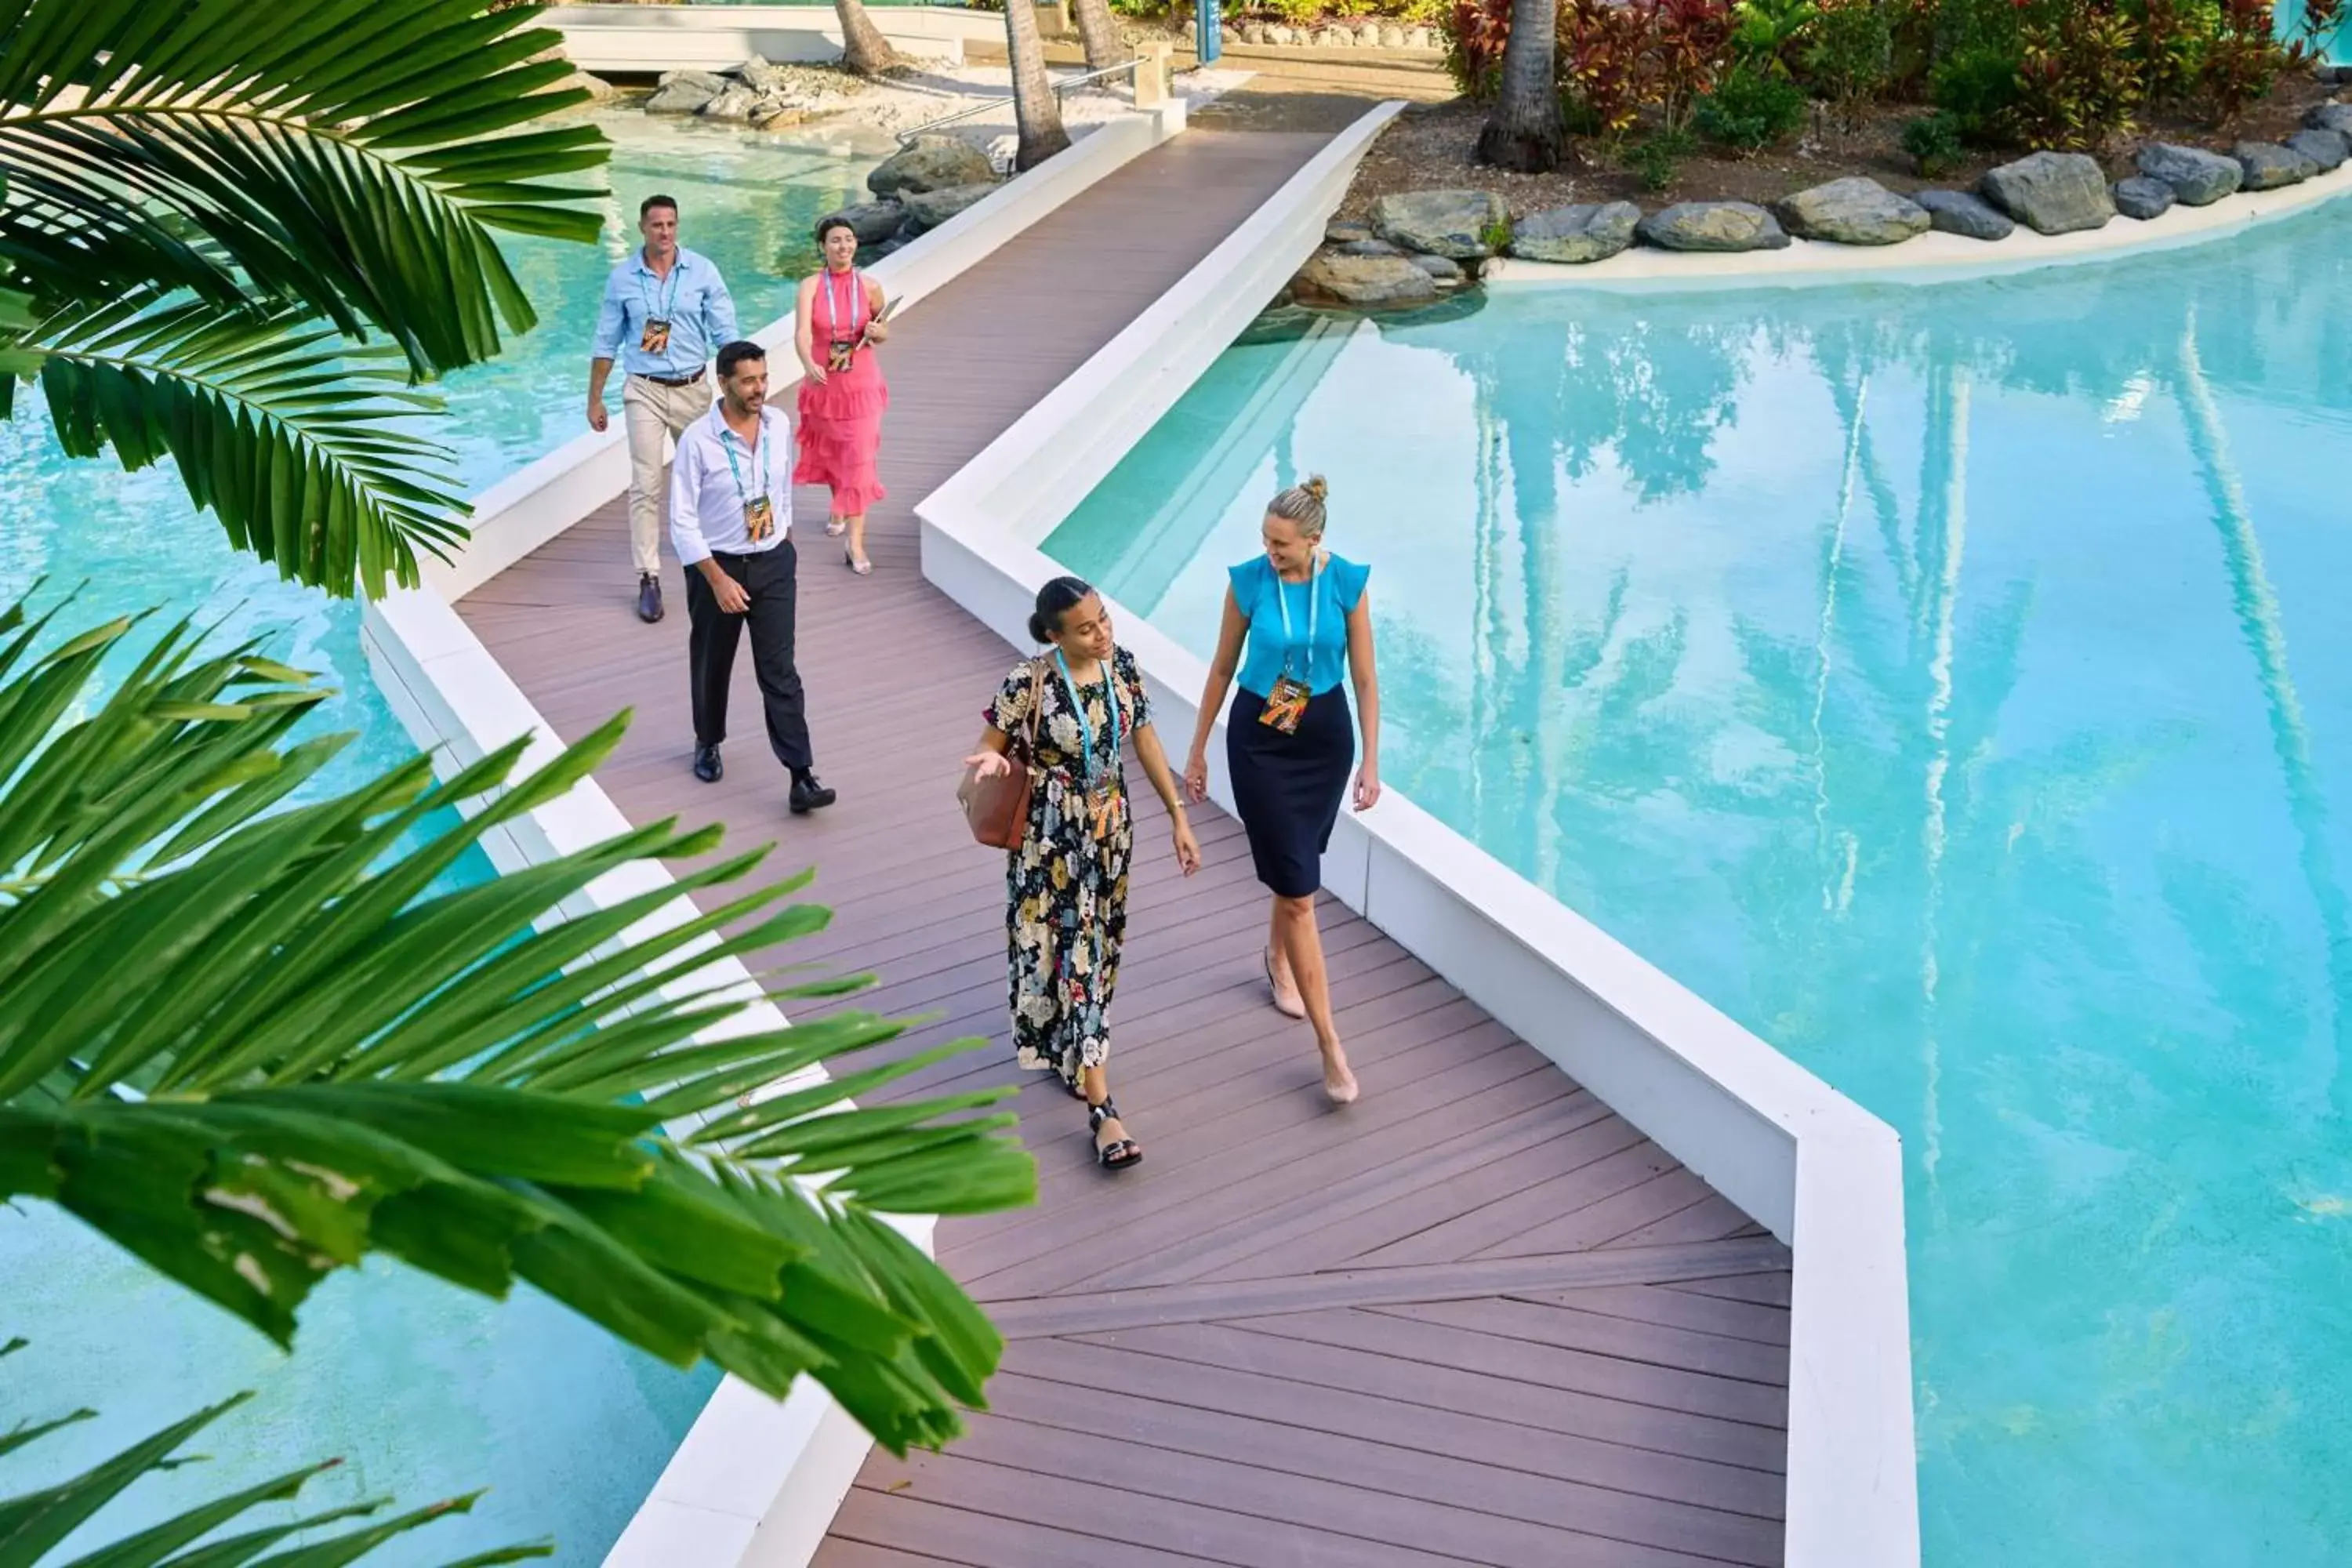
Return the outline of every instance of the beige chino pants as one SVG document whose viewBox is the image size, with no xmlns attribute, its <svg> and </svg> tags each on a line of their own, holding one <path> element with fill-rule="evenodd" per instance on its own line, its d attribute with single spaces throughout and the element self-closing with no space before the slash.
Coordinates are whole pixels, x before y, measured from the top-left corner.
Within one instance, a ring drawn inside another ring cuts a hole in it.
<svg viewBox="0 0 2352 1568">
<path fill-rule="evenodd" d="M 625 377 L 623 392 L 625 428 L 632 474 L 629 491 L 631 538 L 635 568 L 641 574 L 660 573 L 666 465 L 670 445 L 695 420 L 708 412 L 713 402 L 714 378 L 708 375 L 689 385 L 671 387 L 634 374 Z"/>
</svg>

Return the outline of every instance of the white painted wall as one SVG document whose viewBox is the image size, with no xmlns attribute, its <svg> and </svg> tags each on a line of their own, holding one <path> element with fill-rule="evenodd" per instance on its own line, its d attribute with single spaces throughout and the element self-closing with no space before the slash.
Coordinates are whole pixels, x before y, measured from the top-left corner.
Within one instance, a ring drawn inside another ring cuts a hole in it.
<svg viewBox="0 0 2352 1568">
<path fill-rule="evenodd" d="M 1796 1249 L 1789 1441 L 1787 1562 L 1794 1568 L 1908 1568 L 1919 1555 L 1899 1146 L 1895 1131 L 1391 789 L 1373 813 L 1342 817 L 1325 866 L 1329 889 L 1561 1067 Z M 1339 138 L 1187 277 L 919 508 L 926 576 L 1020 648 L 1035 589 L 1059 570 L 1036 546 L 1161 416 L 1311 253 L 1375 131 L 1398 106 L 1386 106 Z M 1133 614 L 1121 623 L 1168 732 L 1189 733 L 1206 674 L 1204 664 Z M 1230 808 L 1221 745 L 1211 745 L 1213 794 Z"/>
<path fill-rule="evenodd" d="M 839 58 L 843 37 L 832 5 L 577 5 L 551 6 L 537 20 L 562 32 L 565 53 L 580 68 L 608 73 L 661 72 L 682 68 L 725 71 L 755 56 L 775 62 L 817 62 Z M 961 65 L 967 40 L 1002 42 L 1004 24 L 1001 14 L 950 7 L 877 5 L 867 12 L 894 49 L 911 58 Z"/>
<path fill-rule="evenodd" d="M 427 562 L 425 586 L 363 605 L 362 643 L 386 701 L 444 776 L 520 736 L 530 737 L 520 765 L 526 772 L 550 762 L 562 749 L 548 723 L 454 609 L 457 600 L 626 489 L 627 462 L 619 420 L 605 433 L 585 435 L 478 496 L 469 544 L 448 563 Z M 871 1441 L 817 1384 L 804 1380 L 781 1403 L 730 1377 L 724 1380 L 606 1560 L 606 1568 L 805 1568 L 862 1465 Z M 870 269 L 908 310 L 1078 194 L 1183 129 L 1181 104 L 1108 121 L 1058 155 Z M 630 825 L 592 778 L 485 837 L 483 846 L 501 873 L 546 861 L 628 831 Z M 692 986 L 735 986 L 747 1006 L 726 1031 L 780 1028 L 786 1021 L 738 960 L 696 971 Z M 600 878 L 567 912 L 602 906 L 670 884 L 660 865 L 640 861 Z M 635 929 L 632 941 L 693 917 L 682 898 Z M 929 1251 L 932 1221 L 919 1215 L 892 1221 Z M 788 318 L 753 334 L 772 350 L 790 341 Z M 773 1092 L 824 1076 L 814 1070 L 767 1090 Z"/>
</svg>

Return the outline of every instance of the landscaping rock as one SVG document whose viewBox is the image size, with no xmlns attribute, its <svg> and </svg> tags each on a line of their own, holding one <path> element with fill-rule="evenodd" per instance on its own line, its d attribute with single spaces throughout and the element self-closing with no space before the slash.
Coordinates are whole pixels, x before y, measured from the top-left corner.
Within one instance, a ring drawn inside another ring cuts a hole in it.
<svg viewBox="0 0 2352 1568">
<path fill-rule="evenodd" d="M 1377 238 L 1367 238 L 1345 241 L 1334 247 L 1339 254 L 1352 256 L 1392 256 L 1401 254 L 1399 248 L 1386 241 Z"/>
<path fill-rule="evenodd" d="M 1482 259 L 1491 254 L 1486 236 L 1508 221 L 1507 207 L 1500 195 L 1487 190 L 1453 189 L 1402 193 L 1381 197 L 1374 205 L 1370 224 L 1376 236 L 1405 249 L 1460 260 Z"/>
<path fill-rule="evenodd" d="M 2311 160 L 2321 173 L 2330 173 L 2342 166 L 2352 154 L 2352 132 L 2340 132 L 2328 129 L 2311 128 L 2299 131 L 2286 140 L 2284 146 Z"/>
<path fill-rule="evenodd" d="M 739 83 L 729 85 L 704 104 L 698 112 L 704 117 L 725 121 L 750 122 L 755 110 L 762 106 L 762 95 L 753 88 Z"/>
<path fill-rule="evenodd" d="M 667 73 L 659 78 L 656 91 L 647 99 L 645 107 L 649 113 L 696 114 L 709 102 L 729 88 L 730 84 L 724 79 L 712 73 L 697 70 L 678 70 Z"/>
<path fill-rule="evenodd" d="M 1973 193 L 1944 189 L 1928 189 L 1916 193 L 1912 200 L 1927 211 L 1933 229 L 1987 242 L 2004 240 L 2014 231 L 2015 222 Z"/>
<path fill-rule="evenodd" d="M 2313 105 L 2305 114 L 2303 123 L 2307 128 L 2331 130 L 2352 138 L 2352 104 L 2334 102 Z"/>
<path fill-rule="evenodd" d="M 2204 149 L 2154 142 L 2140 149 L 2135 162 L 2140 174 L 2165 183 L 2183 205 L 2202 206 L 2238 191 L 2245 174 L 2236 160 Z"/>
<path fill-rule="evenodd" d="M 2232 154 L 2245 174 L 2242 190 L 2265 191 L 2302 183 L 2320 172 L 2317 163 L 2300 153 L 2284 146 L 2268 142 L 2241 142 L 2232 147 Z"/>
<path fill-rule="evenodd" d="M 754 128 L 772 129 L 787 127 L 803 122 L 822 112 L 829 112 L 804 98 L 762 97 L 749 117 Z"/>
<path fill-rule="evenodd" d="M 1380 26 L 1377 37 L 1378 46 L 1384 48 L 1394 49 L 1405 47 L 1406 30 L 1402 26 L 1395 24 L 1386 24 Z"/>
<path fill-rule="evenodd" d="M 2142 221 L 2155 218 L 2169 209 L 2177 199 L 2173 187 L 2162 180 L 2142 174 L 2126 178 L 2113 185 L 2112 196 L 2117 210 L 2125 216 Z"/>
<path fill-rule="evenodd" d="M 1266 27 L 1265 42 L 1270 45 L 1287 46 L 1298 42 L 1297 30 L 1287 26 L 1277 24 Z"/>
<path fill-rule="evenodd" d="M 1469 280 L 1469 276 L 1461 265 L 1445 258 L 1430 255 L 1417 255 L 1408 258 L 1444 288 L 1462 286 Z"/>
<path fill-rule="evenodd" d="M 1871 178 L 1858 176 L 1838 179 L 1795 194 L 1772 205 L 1771 210 L 1784 230 L 1798 237 L 1853 246 L 1882 246 L 1906 241 L 1930 228 L 1930 216 L 1924 207 L 1888 190 Z"/>
<path fill-rule="evenodd" d="M 948 137 L 930 137 L 920 140 L 885 161 L 867 175 L 866 186 L 876 196 L 903 195 L 992 182 L 996 174 L 986 155 L 967 142 Z"/>
<path fill-rule="evenodd" d="M 1438 297 L 1436 279 L 1412 260 L 1400 257 L 1343 257 L 1326 251 L 1312 258 L 1293 284 L 1299 297 L 1364 308 L 1373 308 L 1425 302 Z"/>
<path fill-rule="evenodd" d="M 2013 218 L 2048 236 L 2100 228 L 2115 216 L 2116 208 L 2099 162 L 2085 154 L 2042 151 L 1986 172 L 1979 187 L 1986 199 Z"/>
<path fill-rule="evenodd" d="M 784 93 L 790 91 L 793 84 L 793 74 L 783 67 L 754 56 L 737 68 L 736 74 L 738 80 L 762 93 Z"/>
<path fill-rule="evenodd" d="M 907 213 L 907 229 L 916 236 L 937 227 L 992 194 L 997 188 L 994 181 L 991 180 L 927 191 L 908 191 L 900 193 Z"/>
<path fill-rule="evenodd" d="M 1374 238 L 1370 226 L 1360 221 L 1334 219 L 1326 225 L 1325 241 L 1334 246 Z"/>
<path fill-rule="evenodd" d="M 1407 28 L 1406 47 L 1411 48 L 1426 49 L 1437 47 L 1435 32 L 1432 27 L 1425 26 L 1417 26 Z"/>
<path fill-rule="evenodd" d="M 1641 221 L 1636 229 L 1641 238 L 1652 246 L 1677 251 L 1738 252 L 1787 247 L 1790 239 L 1770 213 L 1761 206 L 1739 201 L 1699 201 L 1674 205 Z"/>
<path fill-rule="evenodd" d="M 877 245 L 897 234 L 908 216 L 907 208 L 896 201 L 882 201 L 853 205 L 827 216 L 847 220 L 861 246 Z"/>
<path fill-rule="evenodd" d="M 1522 259 L 1581 265 L 1604 259 L 1629 247 L 1643 216 L 1639 206 L 1627 201 L 1602 204 L 1582 204 L 1550 209 L 1532 215 L 1516 225 L 1508 253 Z"/>
</svg>

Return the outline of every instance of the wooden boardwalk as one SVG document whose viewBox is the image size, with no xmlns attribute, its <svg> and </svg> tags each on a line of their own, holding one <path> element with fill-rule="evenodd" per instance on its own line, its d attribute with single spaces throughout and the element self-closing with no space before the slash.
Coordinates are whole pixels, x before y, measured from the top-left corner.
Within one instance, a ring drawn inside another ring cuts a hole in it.
<svg viewBox="0 0 2352 1568">
<path fill-rule="evenodd" d="M 1148 1162 L 1117 1178 L 1094 1169 L 1082 1112 L 1048 1082 L 1031 1079 L 1014 1102 L 1042 1171 L 1035 1209 L 942 1224 L 939 1249 L 1011 1341 L 991 1409 L 947 1455 L 870 1460 L 817 1560 L 822 1568 L 1053 1568 L 1064 1564 L 1370 1568 L 1463 1563 L 1624 1568 L 1780 1562 L 1789 1255 L 1743 1215 L 1374 929 L 1326 903 L 1338 1011 L 1366 1098 L 1344 1111 L 1325 1104 L 1310 1032 L 1272 1012 L 1257 966 L 1265 907 L 1235 824 L 1211 811 L 1198 824 L 1207 865 L 1190 883 L 1174 875 L 1156 801 L 1142 791 L 1141 853 L 1115 1035 L 1114 1085 Z M 880 974 L 864 1005 L 943 1016 L 911 1043 L 1005 1029 L 1001 858 L 971 846 L 949 801 L 952 779 L 1013 651 L 921 580 L 910 508 L 1182 274 L 1318 147 L 1321 136 L 1195 131 L 1131 165 L 908 313 L 886 353 L 893 389 L 869 580 L 852 577 L 821 532 L 822 496 L 800 496 L 801 650 L 821 773 L 843 794 L 830 812 L 790 819 L 742 659 L 725 781 L 702 787 L 689 774 L 682 595 L 673 568 L 670 618 L 650 629 L 633 620 L 623 506 L 616 501 L 467 597 L 459 608 L 557 731 L 572 738 L 625 705 L 637 721 L 598 779 L 631 820 L 722 818 L 736 842 L 780 839 L 776 873 L 814 863 L 835 924 L 784 956 Z M 936 1068 L 910 1089 L 1017 1078 L 1006 1050 Z"/>
</svg>

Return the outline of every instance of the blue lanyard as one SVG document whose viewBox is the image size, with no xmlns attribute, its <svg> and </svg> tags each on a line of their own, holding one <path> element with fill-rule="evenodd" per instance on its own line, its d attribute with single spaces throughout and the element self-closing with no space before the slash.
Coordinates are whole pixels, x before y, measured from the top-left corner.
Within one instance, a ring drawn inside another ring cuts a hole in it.
<svg viewBox="0 0 2352 1568">
<path fill-rule="evenodd" d="M 1319 605 L 1318 579 L 1324 563 L 1318 559 L 1311 564 L 1309 576 L 1305 585 L 1309 600 L 1307 638 L 1305 647 L 1307 668 L 1310 674 Z M 1294 640 L 1286 585 L 1276 571 L 1274 574 L 1285 642 L 1284 672 L 1289 674 L 1298 646 Z"/>
<path fill-rule="evenodd" d="M 740 442 L 740 437 L 723 423 L 724 416 L 721 413 L 720 446 L 728 459 L 741 504 L 747 510 L 754 498 L 744 489 L 741 471 L 736 457 L 732 442 Z M 769 456 L 772 442 L 765 429 L 765 412 L 763 408 L 761 417 L 757 475 L 760 498 L 766 498 L 769 490 Z"/>
<path fill-rule="evenodd" d="M 647 289 L 645 270 L 640 270 L 639 282 L 641 301 L 650 320 L 672 321 L 684 265 L 684 253 L 682 249 L 676 258 L 667 282 L 667 294 L 659 312 L 656 315 L 653 299 Z M 643 268 L 642 256 L 639 262 Z"/>
<path fill-rule="evenodd" d="M 1091 787 L 1097 768 L 1093 746 L 1094 731 L 1064 654 L 1057 647 L 1055 658 L 1082 735 L 1083 778 Z M 1120 713 L 1111 660 L 1106 659 L 1101 662 L 1106 699 L 1109 715 L 1110 752 L 1115 763 L 1121 740 Z"/>
</svg>

